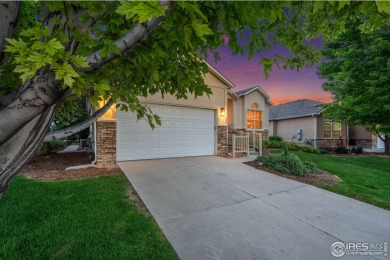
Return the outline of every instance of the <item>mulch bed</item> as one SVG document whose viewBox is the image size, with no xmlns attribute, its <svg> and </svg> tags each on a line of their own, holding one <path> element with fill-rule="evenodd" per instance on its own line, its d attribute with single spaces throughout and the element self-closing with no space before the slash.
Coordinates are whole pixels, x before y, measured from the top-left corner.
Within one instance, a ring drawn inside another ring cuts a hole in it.
<svg viewBox="0 0 390 260">
<path fill-rule="evenodd" d="M 320 172 L 315 174 L 311 174 L 307 176 L 300 176 L 289 174 L 283 173 L 268 167 L 260 164 L 255 161 L 249 161 L 251 162 L 246 162 L 244 163 L 248 165 L 260 170 L 280 176 L 286 178 L 294 180 L 300 182 L 312 185 L 336 185 L 340 183 L 341 181 L 338 177 L 328 172 L 324 171 L 321 170 Z"/>
<path fill-rule="evenodd" d="M 118 173 L 122 171 L 118 167 L 112 168 L 97 168 L 93 167 L 81 169 L 64 171 L 66 168 L 78 165 L 90 164 L 92 162 L 86 152 L 80 151 L 79 152 L 65 153 L 57 154 L 59 153 L 51 153 L 44 155 L 35 155 L 20 171 L 20 173 L 28 178 L 44 181 L 51 181 L 71 179 L 77 179 Z"/>
</svg>

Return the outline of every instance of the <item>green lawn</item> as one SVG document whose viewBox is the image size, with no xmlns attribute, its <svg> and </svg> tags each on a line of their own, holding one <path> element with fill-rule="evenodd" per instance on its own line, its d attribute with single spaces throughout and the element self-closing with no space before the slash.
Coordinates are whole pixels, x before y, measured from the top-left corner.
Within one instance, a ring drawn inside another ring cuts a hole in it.
<svg viewBox="0 0 390 260">
<path fill-rule="evenodd" d="M 317 164 L 319 168 L 329 172 L 341 178 L 343 182 L 335 186 L 320 186 L 321 188 L 366 202 L 383 208 L 390 209 L 390 157 L 365 157 L 361 156 L 357 157 L 339 157 L 327 155 L 306 153 L 302 152 L 291 152 L 297 155 L 302 159 L 311 161 Z"/>
<path fill-rule="evenodd" d="M 77 180 L 50 182 L 41 182 L 27 179 L 21 176 L 16 177 L 0 201 L 0 259 L 178 259 L 176 254 L 151 217 L 141 213 L 128 199 L 126 191 L 129 186 L 127 179 L 121 174 Z"/>
</svg>

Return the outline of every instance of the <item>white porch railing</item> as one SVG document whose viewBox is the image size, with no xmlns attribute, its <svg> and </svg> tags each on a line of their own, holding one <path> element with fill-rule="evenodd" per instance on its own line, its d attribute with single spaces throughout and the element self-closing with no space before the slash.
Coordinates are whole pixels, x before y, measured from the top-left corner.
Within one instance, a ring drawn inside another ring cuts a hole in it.
<svg viewBox="0 0 390 260">
<path fill-rule="evenodd" d="M 253 132 L 252 135 L 252 145 L 253 149 L 258 149 L 260 157 L 261 155 L 262 157 L 262 133 L 257 133 Z"/>
<path fill-rule="evenodd" d="M 249 133 L 246 133 L 246 135 L 241 135 L 243 136 L 233 134 L 232 137 L 232 154 L 233 158 L 235 158 L 235 154 L 240 152 L 247 153 L 247 157 L 249 154 Z"/>
<path fill-rule="evenodd" d="M 247 156 L 249 156 L 251 151 L 254 152 L 258 149 L 258 155 L 261 156 L 262 154 L 262 139 L 263 141 L 262 133 L 250 132 L 237 132 L 234 134 L 228 134 L 228 154 L 235 158 L 237 153 L 246 153 Z"/>
</svg>

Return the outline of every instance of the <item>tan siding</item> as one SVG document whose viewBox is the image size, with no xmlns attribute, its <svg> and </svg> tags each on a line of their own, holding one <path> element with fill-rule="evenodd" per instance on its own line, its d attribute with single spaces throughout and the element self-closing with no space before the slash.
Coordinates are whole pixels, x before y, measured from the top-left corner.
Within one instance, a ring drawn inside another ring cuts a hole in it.
<svg viewBox="0 0 390 260">
<path fill-rule="evenodd" d="M 330 138 L 324 138 L 324 118 L 321 114 L 321 116 L 318 116 L 318 134 L 317 139 L 332 139 Z M 347 126 L 342 124 L 341 129 L 341 135 L 343 139 L 346 139 L 347 135 L 346 136 L 347 130 Z M 338 139 L 337 137 L 336 139 Z"/>
<path fill-rule="evenodd" d="M 242 129 L 243 127 L 243 97 L 240 97 L 236 102 L 236 128 L 238 129 Z"/>
<path fill-rule="evenodd" d="M 314 123 L 315 118 L 313 117 L 301 117 L 303 118 L 298 118 L 282 120 L 278 120 L 276 124 L 277 125 L 276 129 L 274 125 L 274 131 L 273 135 L 275 135 L 279 136 L 283 138 L 283 140 L 290 141 L 297 141 L 296 137 L 297 135 L 297 131 L 298 129 L 302 129 L 302 140 L 299 142 L 303 142 L 306 139 L 314 139 Z M 295 138 L 291 137 L 295 136 Z"/>
<path fill-rule="evenodd" d="M 228 126 L 233 126 L 234 124 L 234 103 L 233 99 L 228 99 L 227 102 L 227 110 L 226 108 L 227 114 L 227 120 Z"/>
<path fill-rule="evenodd" d="M 277 131 L 277 121 L 269 121 L 269 136 L 273 136 L 276 135 Z"/>
<path fill-rule="evenodd" d="M 372 139 L 372 135 L 370 132 L 366 131 L 364 127 L 358 126 L 350 126 L 349 129 L 349 139 Z"/>
</svg>

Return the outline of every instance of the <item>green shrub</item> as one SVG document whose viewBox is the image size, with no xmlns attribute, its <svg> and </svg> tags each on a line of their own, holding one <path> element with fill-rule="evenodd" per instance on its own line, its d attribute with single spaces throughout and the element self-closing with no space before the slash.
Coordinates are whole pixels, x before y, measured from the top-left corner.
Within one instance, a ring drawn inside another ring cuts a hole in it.
<svg viewBox="0 0 390 260">
<path fill-rule="evenodd" d="M 66 141 L 64 140 L 54 140 L 50 141 L 50 149 L 53 150 L 63 147 L 66 145 Z"/>
<path fill-rule="evenodd" d="M 329 151 L 323 148 L 320 148 L 318 149 L 320 154 L 324 154 L 328 152 Z"/>
<path fill-rule="evenodd" d="M 354 146 L 351 150 L 351 154 L 352 153 L 360 154 L 363 153 L 363 148 L 359 146 L 360 147 L 354 148 Z"/>
<path fill-rule="evenodd" d="M 309 145 L 301 146 L 291 142 L 285 141 L 279 141 L 271 140 L 271 137 L 270 140 L 264 140 L 263 143 L 263 148 L 267 148 L 284 149 L 287 145 L 287 150 L 292 151 L 301 151 L 311 153 L 320 153 L 320 151 L 319 149 Z"/>
<path fill-rule="evenodd" d="M 340 147 L 338 147 L 334 148 L 334 152 L 337 153 L 342 154 L 346 154 L 348 153 L 348 149 L 347 151 L 346 147 L 342 146 Z"/>
<path fill-rule="evenodd" d="M 282 149 L 283 147 L 283 142 L 268 140 L 264 140 L 263 143 L 263 147 L 266 148 L 271 148 Z"/>
<path fill-rule="evenodd" d="M 284 140 L 280 137 L 278 136 L 277 136 L 270 136 L 269 139 L 271 141 L 275 141 L 280 142 Z"/>
<path fill-rule="evenodd" d="M 308 145 L 304 145 L 306 146 L 302 146 L 300 147 L 301 151 L 309 153 L 321 153 L 321 150 L 312 146 Z"/>
<path fill-rule="evenodd" d="M 295 155 L 280 155 L 272 154 L 267 156 L 259 156 L 255 161 L 262 163 L 267 166 L 281 172 L 300 176 L 304 176 L 313 173 L 317 173 L 319 170 L 316 165 L 312 162 L 306 161 L 302 161 Z"/>
</svg>

